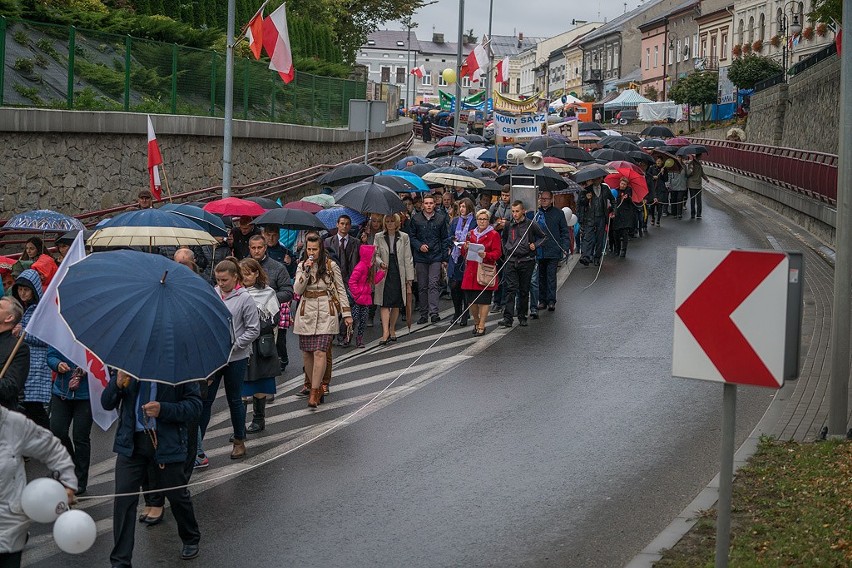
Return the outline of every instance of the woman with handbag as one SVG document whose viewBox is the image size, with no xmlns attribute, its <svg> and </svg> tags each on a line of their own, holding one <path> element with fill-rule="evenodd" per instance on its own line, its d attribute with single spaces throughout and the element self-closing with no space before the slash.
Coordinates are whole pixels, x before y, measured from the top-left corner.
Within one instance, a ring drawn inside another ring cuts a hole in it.
<svg viewBox="0 0 852 568">
<path fill-rule="evenodd" d="M 326 356 L 333 338 L 339 331 L 338 315 L 342 314 L 346 326 L 351 329 L 353 321 L 347 295 L 339 266 L 328 257 L 322 240 L 317 233 L 309 233 L 306 238 L 305 247 L 302 259 L 298 265 L 294 282 L 294 293 L 301 296 L 295 317 L 294 333 L 299 336 L 299 347 L 303 354 L 305 374 L 311 385 L 308 407 L 315 408 L 323 401 L 322 381 L 326 367 Z"/>
<path fill-rule="evenodd" d="M 280 369 L 276 346 L 276 337 L 280 316 L 280 307 L 275 292 L 268 284 L 268 276 L 258 261 L 252 258 L 247 258 L 240 261 L 240 268 L 244 286 L 257 307 L 261 333 L 253 343 L 246 377 L 242 386 L 241 395 L 245 404 L 251 401 L 253 406 L 253 415 L 251 424 L 246 428 L 246 433 L 259 433 L 265 429 L 265 413 L 268 397 L 274 396 L 276 389 L 275 378 Z"/>
<path fill-rule="evenodd" d="M 465 293 L 462 289 L 462 282 L 465 271 L 465 257 L 462 253 L 462 248 L 472 230 L 477 226 L 474 217 L 474 206 L 472 200 L 468 198 L 463 198 L 458 202 L 459 214 L 453 221 L 450 228 L 453 239 L 447 269 L 447 277 L 454 309 L 454 314 L 452 322 L 456 323 L 460 326 L 466 326 L 469 318 L 468 304 L 465 297 Z"/>
<path fill-rule="evenodd" d="M 496 264 L 502 253 L 502 243 L 499 235 L 490 224 L 490 213 L 485 209 L 480 209 L 475 216 L 477 226 L 469 234 L 467 240 L 462 248 L 462 253 L 466 258 L 470 244 L 484 245 L 484 250 L 478 251 L 479 261 L 467 260 L 461 288 L 465 291 L 466 298 L 475 326 L 472 335 L 481 336 L 485 334 L 485 324 L 494 291 L 498 288 L 498 277 L 496 271 Z"/>
<path fill-rule="evenodd" d="M 415 273 L 409 235 L 400 230 L 402 216 L 398 213 L 383 216 L 383 231 L 377 234 L 374 241 L 376 248 L 375 255 L 381 269 L 386 271 L 385 278 L 374 286 L 374 303 L 380 307 L 380 315 L 382 326 L 382 337 L 379 343 L 380 347 L 397 340 L 395 329 L 400 310 L 405 308 L 407 302 L 411 295 Z"/>
</svg>

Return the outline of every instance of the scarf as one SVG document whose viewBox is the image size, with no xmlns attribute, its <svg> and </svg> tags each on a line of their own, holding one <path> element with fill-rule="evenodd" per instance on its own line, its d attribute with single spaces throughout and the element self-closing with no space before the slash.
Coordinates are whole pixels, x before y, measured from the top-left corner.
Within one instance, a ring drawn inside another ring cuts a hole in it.
<svg viewBox="0 0 852 568">
<path fill-rule="evenodd" d="M 455 242 L 464 242 L 468 233 L 468 227 L 473 216 L 473 212 L 464 216 L 460 216 L 454 232 Z M 454 246 L 451 255 L 454 262 L 457 262 L 461 254 L 461 246 Z"/>
<path fill-rule="evenodd" d="M 495 229 L 490 225 L 486 227 L 486 229 L 481 232 L 479 231 L 478 227 L 473 230 L 473 234 L 477 239 L 478 240 L 482 237 L 487 234 L 491 231 Z"/>
</svg>

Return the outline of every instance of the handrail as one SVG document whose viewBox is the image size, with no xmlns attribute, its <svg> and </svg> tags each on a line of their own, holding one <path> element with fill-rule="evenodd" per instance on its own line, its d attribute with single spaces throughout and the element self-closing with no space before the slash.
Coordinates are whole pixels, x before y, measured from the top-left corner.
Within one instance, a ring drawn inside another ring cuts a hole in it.
<svg viewBox="0 0 852 568">
<path fill-rule="evenodd" d="M 359 163 L 363 161 L 363 156 L 357 156 L 335 164 L 318 164 L 305 169 L 287 173 L 278 177 L 242 185 L 232 186 L 232 192 L 235 196 L 252 197 L 285 197 L 288 192 L 307 186 L 315 182 L 323 174 L 337 167 L 352 163 Z M 368 162 L 379 166 L 404 156 L 409 152 L 414 140 L 413 130 L 406 140 L 384 150 L 374 150 L 368 154 Z M 222 186 L 218 185 L 184 192 L 172 195 L 172 202 L 198 201 L 210 201 L 215 199 L 221 194 Z M 92 227 L 101 219 L 110 215 L 123 212 L 134 204 L 125 204 L 110 208 L 73 215 L 88 227 Z M 7 231 L 0 234 L 0 244 L 5 245 L 23 244 L 25 240 L 3 240 L 2 236 L 11 235 L 32 234 L 19 231 Z M 0 220 L 0 226 L 7 221 Z"/>
</svg>

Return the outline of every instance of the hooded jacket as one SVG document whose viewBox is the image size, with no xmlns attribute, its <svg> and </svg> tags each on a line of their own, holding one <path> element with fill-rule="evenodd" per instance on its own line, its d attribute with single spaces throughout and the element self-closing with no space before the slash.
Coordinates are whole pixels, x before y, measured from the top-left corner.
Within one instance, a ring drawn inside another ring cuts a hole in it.
<svg viewBox="0 0 852 568">
<path fill-rule="evenodd" d="M 236 288 L 223 296 L 221 291 L 217 285 L 216 290 L 231 313 L 234 336 L 234 342 L 229 359 L 232 362 L 250 357 L 252 344 L 260 333 L 260 325 L 258 313 L 255 302 L 249 293 L 242 287 Z"/>
<path fill-rule="evenodd" d="M 24 401 L 48 403 L 51 397 L 51 389 L 52 373 L 47 364 L 47 344 L 34 336 L 27 334 L 24 341 L 30 347 L 30 363 L 29 372 L 24 387 Z M 37 271 L 32 269 L 26 269 L 18 278 L 13 286 L 13 296 L 19 299 L 19 288 L 28 287 L 34 293 L 34 299 L 26 306 L 21 323 L 22 330 L 26 330 L 28 324 L 42 295 L 42 286 L 41 279 Z"/>
<path fill-rule="evenodd" d="M 370 277 L 370 270 L 374 263 L 376 246 L 372 245 L 362 244 L 359 250 L 359 259 L 351 274 L 349 281 L 349 289 L 356 303 L 360 305 L 368 306 L 373 304 L 373 286 L 384 278 L 386 272 L 377 268 L 371 282 Z"/>
</svg>

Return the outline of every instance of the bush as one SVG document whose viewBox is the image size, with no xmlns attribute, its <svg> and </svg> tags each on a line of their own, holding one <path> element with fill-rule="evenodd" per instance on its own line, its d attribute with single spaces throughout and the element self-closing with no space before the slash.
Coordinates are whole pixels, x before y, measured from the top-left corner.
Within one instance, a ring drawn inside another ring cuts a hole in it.
<svg viewBox="0 0 852 568">
<path fill-rule="evenodd" d="M 95 64 L 82 60 L 75 61 L 75 70 L 78 75 L 84 78 L 98 88 L 108 94 L 116 97 L 123 96 L 124 90 L 124 74 L 115 71 L 102 64 Z"/>
<path fill-rule="evenodd" d="M 16 83 L 13 87 L 15 91 L 25 98 L 29 100 L 37 106 L 42 106 L 44 103 L 42 99 L 40 98 L 38 89 L 35 87 L 26 87 L 22 85 Z"/>
<path fill-rule="evenodd" d="M 37 54 L 35 57 L 35 64 L 42 68 L 47 68 L 49 64 L 49 62 L 46 57 L 45 57 L 41 54 Z"/>
<path fill-rule="evenodd" d="M 78 110 L 113 111 L 123 110 L 123 106 L 114 101 L 98 95 L 95 91 L 88 87 L 80 91 L 75 92 L 74 104 L 74 108 Z"/>
<path fill-rule="evenodd" d="M 18 0 L 0 0 L 0 13 L 7 17 L 16 18 L 20 17 L 22 13 L 22 9 L 20 4 Z"/>
<path fill-rule="evenodd" d="M 37 48 L 41 51 L 57 61 L 60 61 L 60 55 L 53 45 L 53 43 L 50 39 L 46 38 L 41 38 L 36 44 Z"/>
<path fill-rule="evenodd" d="M 32 59 L 26 58 L 18 58 L 14 64 L 14 69 L 22 73 L 31 73 L 34 68 L 34 63 Z"/>
<path fill-rule="evenodd" d="M 19 30 L 13 34 L 13 38 L 15 42 L 21 45 L 29 46 L 29 35 L 23 30 Z"/>
</svg>

